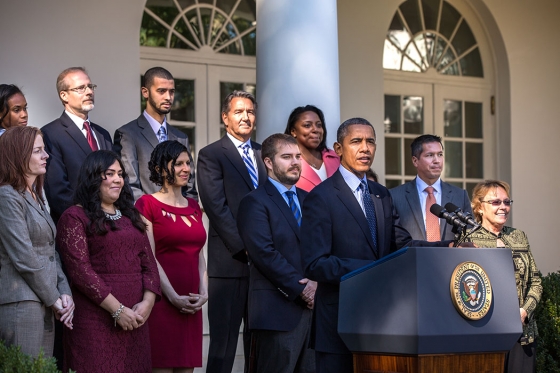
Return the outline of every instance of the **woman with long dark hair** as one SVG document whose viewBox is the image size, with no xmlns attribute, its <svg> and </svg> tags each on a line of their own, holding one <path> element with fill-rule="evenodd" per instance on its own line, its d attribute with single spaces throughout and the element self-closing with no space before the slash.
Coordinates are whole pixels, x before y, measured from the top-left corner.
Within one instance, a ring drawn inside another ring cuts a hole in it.
<svg viewBox="0 0 560 373">
<path fill-rule="evenodd" d="M 16 126 L 26 126 L 28 122 L 27 106 L 27 102 L 21 90 L 16 85 L 10 84 L 0 84 L 0 135 L 2 135 L 8 128 Z"/>
<path fill-rule="evenodd" d="M 149 331 L 145 324 L 156 300 L 160 295 L 160 283 L 156 265 L 141 216 L 134 206 L 134 199 L 120 158 L 113 151 L 101 150 L 89 154 L 82 165 L 77 188 L 74 197 L 75 205 L 65 211 L 58 222 L 59 233 L 57 240 L 74 292 L 75 301 L 79 310 L 74 317 L 74 330 L 63 335 L 65 354 L 64 368 L 76 370 L 81 373 L 94 372 L 151 372 Z"/>
<path fill-rule="evenodd" d="M 196 200 L 184 197 L 181 189 L 187 185 L 191 171 L 190 160 L 187 148 L 177 141 L 166 141 L 157 145 L 153 151 L 149 162 L 150 180 L 162 188 L 152 195 L 144 195 L 135 203 L 147 223 L 148 236 L 158 264 L 164 298 L 153 310 L 153 317 L 150 321 L 150 335 L 152 347 L 153 373 L 183 373 L 192 372 L 194 367 L 202 367 L 202 307 L 208 299 L 208 283 L 205 260 L 202 249 L 206 239 L 206 234 L 202 220 L 202 212 Z"/>
<path fill-rule="evenodd" d="M 45 207 L 42 188 L 48 155 L 45 151 L 41 131 L 34 127 L 15 127 L 9 129 L 0 139 L 0 294 L 0 340 L 4 340 L 8 345 L 19 345 L 24 353 L 37 356 L 42 348 L 44 356 L 52 356 L 54 339 L 54 316 L 64 322 L 68 328 L 72 328 L 74 306 L 69 285 L 61 268 L 61 263 L 54 245 L 56 227 Z"/>
</svg>

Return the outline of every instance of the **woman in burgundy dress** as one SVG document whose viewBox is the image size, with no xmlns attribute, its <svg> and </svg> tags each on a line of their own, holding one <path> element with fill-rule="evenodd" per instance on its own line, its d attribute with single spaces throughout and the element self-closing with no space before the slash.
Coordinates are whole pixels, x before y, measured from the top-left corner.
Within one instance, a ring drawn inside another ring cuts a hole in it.
<svg viewBox="0 0 560 373">
<path fill-rule="evenodd" d="M 190 173 L 190 162 L 187 148 L 176 141 L 166 141 L 159 144 L 152 153 L 149 165 L 151 181 L 162 186 L 161 190 L 151 195 L 144 195 L 136 202 L 136 206 L 146 220 L 148 236 L 158 264 L 164 299 L 154 307 L 149 325 L 152 350 L 152 358 L 153 372 L 192 372 L 195 367 L 202 367 L 202 306 L 207 300 L 207 277 L 205 260 L 202 249 L 206 239 L 206 234 L 202 220 L 202 213 L 196 200 L 184 197 L 180 189 L 187 184 Z"/>
<path fill-rule="evenodd" d="M 64 212 L 58 223 L 57 241 L 72 287 L 76 308 L 73 321 L 74 329 L 64 333 L 64 371 L 72 369 L 81 373 L 94 372 L 151 372 L 149 328 L 145 324 L 156 300 L 160 295 L 160 282 L 155 259 L 150 248 L 145 226 L 139 213 L 133 205 L 133 195 L 121 161 L 116 153 L 104 150 L 89 153 L 83 164 L 74 198 L 75 205 Z"/>
</svg>

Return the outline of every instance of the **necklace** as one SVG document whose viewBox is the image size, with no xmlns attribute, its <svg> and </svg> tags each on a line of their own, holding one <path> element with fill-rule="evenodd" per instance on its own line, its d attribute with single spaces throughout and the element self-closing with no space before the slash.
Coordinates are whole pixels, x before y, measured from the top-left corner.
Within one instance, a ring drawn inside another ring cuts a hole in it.
<svg viewBox="0 0 560 373">
<path fill-rule="evenodd" d="M 110 214 L 106 212 L 105 211 L 106 218 L 111 220 L 114 221 L 120 219 L 122 217 L 122 213 L 117 209 L 115 209 L 115 214 Z"/>
</svg>

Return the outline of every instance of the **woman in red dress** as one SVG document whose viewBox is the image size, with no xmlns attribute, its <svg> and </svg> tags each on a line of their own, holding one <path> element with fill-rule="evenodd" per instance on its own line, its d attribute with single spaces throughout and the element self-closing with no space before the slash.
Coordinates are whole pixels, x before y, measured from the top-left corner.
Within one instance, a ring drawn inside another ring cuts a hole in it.
<svg viewBox="0 0 560 373">
<path fill-rule="evenodd" d="M 202 367 L 202 307 L 208 298 L 206 264 L 202 249 L 206 239 L 206 232 L 203 225 L 201 210 L 196 200 L 184 197 L 181 192 L 181 188 L 187 185 L 190 173 L 190 162 L 187 148 L 176 141 L 165 141 L 156 146 L 149 161 L 150 181 L 162 186 L 161 190 L 151 195 L 144 195 L 136 202 L 136 206 L 145 219 L 149 239 L 157 261 L 164 299 L 154 307 L 149 325 L 152 350 L 152 360 L 153 372 L 192 372 L 195 367 Z"/>
<path fill-rule="evenodd" d="M 146 233 L 146 227 L 134 205 L 133 195 L 121 162 L 116 153 L 104 149 L 90 153 L 81 168 L 77 189 L 74 196 L 75 205 L 64 211 L 58 223 L 57 242 L 70 280 L 76 308 L 73 321 L 74 329 L 63 333 L 64 353 L 64 371 L 71 369 L 81 373 L 112 373 L 125 372 L 148 373 L 151 369 L 149 329 L 145 326 L 155 301 L 160 295 L 160 282 L 156 264 Z"/>
</svg>

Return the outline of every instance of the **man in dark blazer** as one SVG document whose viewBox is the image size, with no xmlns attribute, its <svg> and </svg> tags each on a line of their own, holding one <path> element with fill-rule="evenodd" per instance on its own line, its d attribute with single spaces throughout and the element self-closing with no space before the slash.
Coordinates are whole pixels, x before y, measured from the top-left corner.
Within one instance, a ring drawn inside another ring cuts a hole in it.
<svg viewBox="0 0 560 373">
<path fill-rule="evenodd" d="M 291 136 L 283 134 L 274 134 L 262 142 L 262 157 L 268 172 L 268 181 L 242 199 L 237 221 L 240 234 L 249 256 L 250 266 L 248 311 L 249 315 L 249 325 L 252 335 L 255 354 L 253 373 L 315 373 L 314 351 L 308 348 L 313 303 L 316 283 L 305 278 L 303 274 L 303 268 L 299 246 L 301 215 L 301 207 L 307 192 L 295 187 L 301 173 L 301 154 L 296 140 Z"/>
<path fill-rule="evenodd" d="M 426 188 L 431 186 L 434 190 L 435 202 L 443 207 L 448 203 L 452 203 L 464 211 L 472 214 L 472 210 L 470 200 L 466 191 L 453 185 L 442 181 L 440 177 L 444 167 L 444 155 L 441 137 L 427 134 L 417 137 L 411 144 L 412 161 L 417 171 L 417 177 L 413 180 L 390 190 L 396 212 L 399 216 L 401 225 L 408 231 L 413 239 L 427 240 L 426 220 L 430 217 L 429 206 L 426 210 L 428 194 Z M 451 227 L 446 223 L 445 219 L 439 219 L 439 240 L 454 240 L 454 234 Z"/>
<path fill-rule="evenodd" d="M 162 188 L 149 180 L 150 173 L 148 167 L 152 152 L 159 143 L 166 140 L 175 140 L 187 147 L 191 165 L 191 172 L 188 185 L 183 188 L 183 195 L 198 200 L 198 194 L 195 187 L 195 168 L 191 153 L 188 136 L 179 130 L 167 124 L 165 115 L 170 112 L 173 105 L 175 89 L 174 79 L 169 71 L 161 67 L 153 67 L 146 71 L 143 78 L 141 93 L 146 100 L 146 109 L 139 117 L 116 130 L 114 138 L 114 149 L 121 157 L 133 191 L 135 200 L 139 199 L 143 194 L 153 194 Z"/>
<path fill-rule="evenodd" d="M 73 193 L 77 185 L 79 171 L 82 164 L 88 154 L 95 150 L 112 150 L 112 144 L 110 134 L 103 128 L 89 121 L 88 114 L 94 107 L 94 93 L 96 85 L 92 84 L 88 75 L 83 67 L 70 67 L 59 74 L 56 85 L 64 110 L 60 118 L 56 119 L 42 128 L 46 149 L 50 156 L 48 160 L 45 188 L 46 195 L 51 211 L 51 216 L 56 223 L 64 211 L 73 204 Z"/>
<path fill-rule="evenodd" d="M 226 97 L 222 106 L 222 118 L 227 133 L 223 138 L 201 149 L 198 156 L 198 183 L 200 199 L 210 222 L 208 242 L 208 266 L 209 288 L 208 313 L 210 333 L 210 342 L 206 373 L 231 372 L 235 356 L 241 320 L 246 319 L 243 335 L 245 354 L 245 365 L 247 369 L 250 339 L 246 318 L 249 268 L 247 264 L 246 249 L 239 233 L 236 222 L 241 200 L 244 196 L 266 181 L 267 175 L 266 169 L 260 155 L 261 145 L 250 140 L 255 125 L 256 101 L 253 95 L 242 91 L 234 91 Z"/>
<path fill-rule="evenodd" d="M 413 241 L 407 231 L 400 226 L 398 216 L 393 215 L 393 207 L 390 195 L 387 189 L 379 184 L 367 180 L 365 176 L 373 161 L 376 148 L 376 138 L 373 126 L 364 118 L 353 118 L 342 123 L 337 132 L 337 141 L 334 145 L 334 150 L 341 159 L 339 170 L 312 190 L 306 198 L 303 205 L 303 219 L 301 229 L 301 248 L 306 277 L 319 283 L 315 299 L 313 333 L 311 338 L 316 352 L 317 373 L 331 372 L 342 373 L 353 373 L 352 355 L 337 333 L 340 278 L 346 274 L 385 256 L 392 252 L 405 246 L 440 246 L 449 245 L 450 241 L 433 243 L 422 241 Z"/>
</svg>

